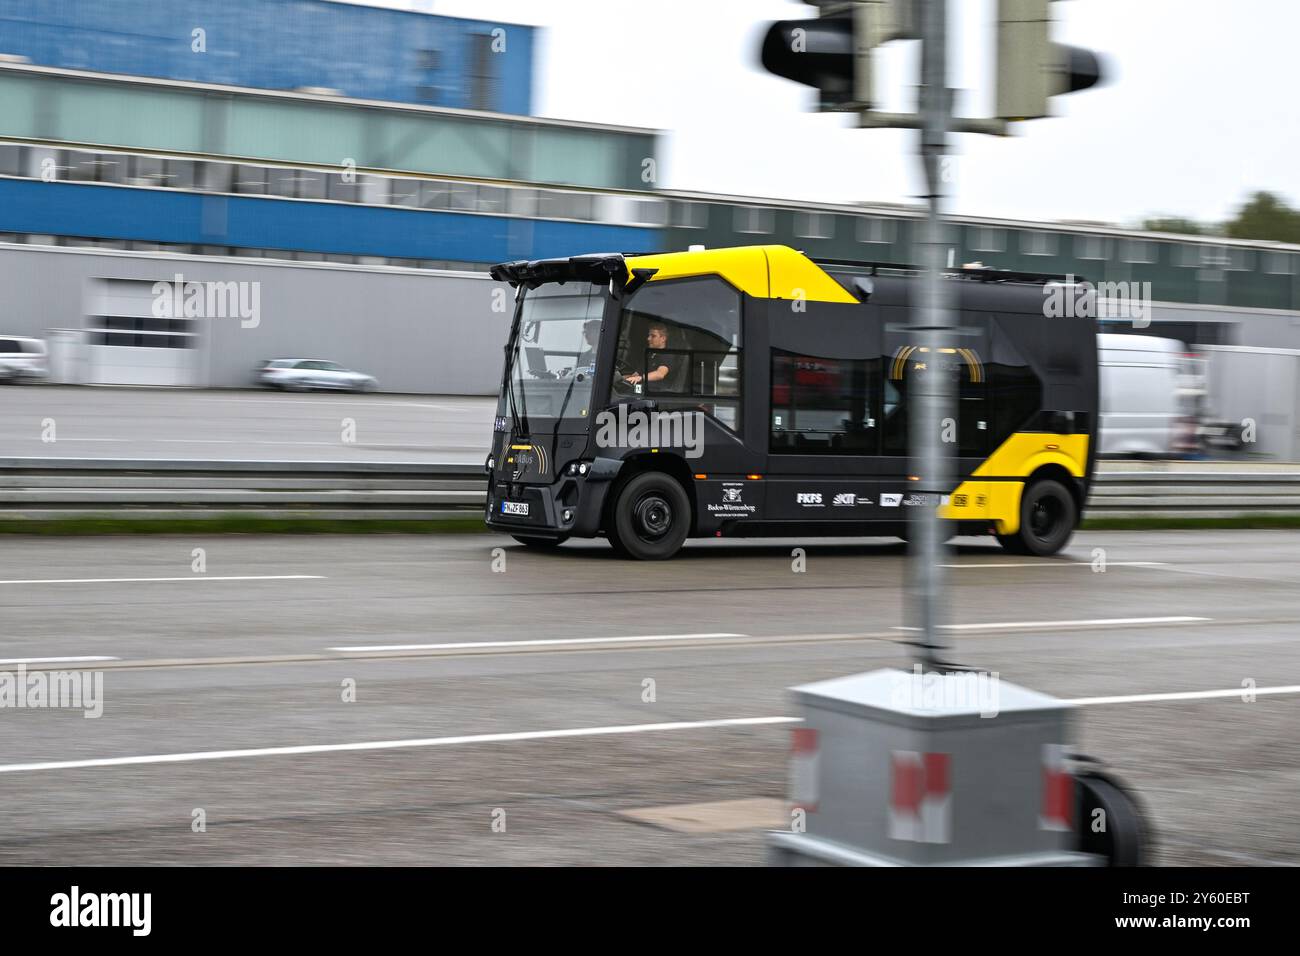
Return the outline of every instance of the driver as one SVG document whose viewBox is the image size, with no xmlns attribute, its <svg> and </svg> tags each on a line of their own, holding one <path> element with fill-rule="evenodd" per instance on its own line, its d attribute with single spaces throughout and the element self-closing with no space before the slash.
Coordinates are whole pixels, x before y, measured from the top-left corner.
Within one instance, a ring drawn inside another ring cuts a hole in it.
<svg viewBox="0 0 1300 956">
<path fill-rule="evenodd" d="M 666 324 L 659 322 L 652 322 L 647 329 L 646 373 L 634 372 L 624 377 L 626 381 L 634 385 L 644 382 L 662 382 L 672 374 L 679 357 L 671 354 L 666 354 L 663 350 L 667 348 L 668 330 Z"/>
<path fill-rule="evenodd" d="M 597 319 L 586 321 L 583 327 L 584 345 L 583 350 L 577 358 L 574 368 L 575 372 L 583 372 L 594 373 L 594 368 L 596 361 L 596 352 L 600 333 L 601 321 Z"/>
</svg>

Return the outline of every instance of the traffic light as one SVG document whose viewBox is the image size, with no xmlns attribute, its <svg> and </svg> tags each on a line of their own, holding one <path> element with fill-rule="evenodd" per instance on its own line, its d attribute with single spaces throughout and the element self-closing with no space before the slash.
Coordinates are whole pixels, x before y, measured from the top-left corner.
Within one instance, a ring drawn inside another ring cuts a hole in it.
<svg viewBox="0 0 1300 956">
<path fill-rule="evenodd" d="M 890 40 L 916 35 L 913 0 L 812 0 L 822 11 L 817 19 L 774 21 L 765 36 L 761 50 L 761 65 L 771 73 L 819 89 L 821 111 L 865 110 L 872 108 L 872 53 L 877 46 Z"/>
<path fill-rule="evenodd" d="M 1050 39 L 1050 0 L 998 0 L 996 113 L 998 117 L 1010 121 L 1038 118 L 1050 115 L 1048 105 L 1050 97 L 1088 88 L 1098 83 L 1102 76 L 1097 55 L 1088 50 L 1054 43 Z"/>
</svg>

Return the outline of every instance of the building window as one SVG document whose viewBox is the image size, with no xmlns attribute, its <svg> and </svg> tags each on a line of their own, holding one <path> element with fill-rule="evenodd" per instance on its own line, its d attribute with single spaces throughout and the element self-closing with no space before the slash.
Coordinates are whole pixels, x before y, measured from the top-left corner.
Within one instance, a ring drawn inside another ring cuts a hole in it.
<svg viewBox="0 0 1300 956">
<path fill-rule="evenodd" d="M 971 227 L 971 250 L 979 252 L 1001 252 L 1005 250 L 1005 230 L 991 227 Z"/>
<path fill-rule="evenodd" d="M 0 175 L 20 177 L 24 175 L 25 159 L 24 152 L 26 148 L 15 144 L 0 144 Z"/>
<path fill-rule="evenodd" d="M 1263 253 L 1264 259 L 1264 271 L 1270 275 L 1294 275 L 1296 271 L 1296 258 L 1295 254 L 1276 252 Z"/>
<path fill-rule="evenodd" d="M 266 194 L 268 185 L 268 170 L 261 167 L 245 165 L 236 167 L 232 184 L 234 192 L 240 194 Z"/>
<path fill-rule="evenodd" d="M 494 38 L 489 34 L 472 34 L 469 38 L 470 48 L 468 80 L 469 84 L 469 109 L 492 111 L 497 109 L 499 77 L 496 55 L 493 49 Z"/>
<path fill-rule="evenodd" d="M 1252 250 L 1239 247 L 1230 247 L 1225 250 L 1227 263 L 1226 268 L 1230 271 L 1253 271 L 1253 254 Z"/>
<path fill-rule="evenodd" d="M 751 234 L 770 234 L 773 230 L 773 210 L 757 207 L 741 206 L 735 208 L 735 230 L 740 233 Z"/>
<path fill-rule="evenodd" d="M 537 191 L 530 189 L 512 188 L 508 190 L 507 203 L 508 214 L 525 217 L 536 217 L 538 212 L 538 200 Z"/>
<path fill-rule="evenodd" d="M 835 217 L 829 213 L 807 212 L 797 212 L 794 217 L 795 225 L 795 235 L 801 238 L 818 239 L 828 239 L 833 238 L 835 231 Z"/>
<path fill-rule="evenodd" d="M 666 222 L 668 209 L 667 204 L 656 200 L 645 200 L 635 202 L 636 214 L 636 222 L 656 226 L 664 226 Z"/>
<path fill-rule="evenodd" d="M 1150 240 L 1126 239 L 1121 242 L 1121 254 L 1124 262 L 1132 264 L 1152 264 L 1156 262 L 1156 243 Z"/>
<path fill-rule="evenodd" d="M 1020 239 L 1022 252 L 1027 255 L 1038 256 L 1054 256 L 1057 252 L 1057 235 L 1045 232 L 1034 231 L 1030 232 L 1021 232 Z"/>
<path fill-rule="evenodd" d="M 1076 258 L 1087 260 L 1106 260 L 1108 256 L 1108 241 L 1105 236 L 1076 236 L 1074 244 Z"/>
<path fill-rule="evenodd" d="M 859 242 L 879 244 L 892 244 L 895 238 L 896 230 L 896 224 L 895 220 L 870 217 L 860 217 L 857 221 L 857 237 Z"/>
<path fill-rule="evenodd" d="M 680 228 L 702 229 L 708 227 L 709 215 L 708 205 L 700 202 L 683 202 L 673 202 L 673 225 Z"/>
</svg>

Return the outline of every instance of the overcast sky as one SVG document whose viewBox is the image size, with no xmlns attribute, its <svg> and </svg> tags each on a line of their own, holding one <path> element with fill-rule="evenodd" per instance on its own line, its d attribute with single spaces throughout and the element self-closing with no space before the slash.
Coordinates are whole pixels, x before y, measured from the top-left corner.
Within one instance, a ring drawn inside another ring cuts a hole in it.
<svg viewBox="0 0 1300 956">
<path fill-rule="evenodd" d="M 1209 220 L 1227 219 L 1252 190 L 1271 190 L 1300 206 L 1300 84 L 1296 83 L 1300 1 L 1277 0 L 1063 0 L 1056 7 L 1055 39 L 1102 52 L 1110 75 L 1106 86 L 1056 99 L 1059 116 L 1018 125 L 1022 132 L 1008 139 L 964 134 L 953 137 L 957 173 L 948 209 L 959 214 L 1134 223 L 1149 215 L 1170 214 Z M 814 91 L 762 72 L 756 55 L 765 21 L 813 16 L 814 8 L 780 0 L 366 0 L 377 5 L 542 26 L 535 75 L 534 108 L 538 115 L 657 128 L 664 132 L 659 161 L 659 184 L 667 188 L 826 201 L 912 202 L 920 191 L 913 131 L 854 129 L 850 117 L 816 114 Z M 952 74 L 959 114 L 986 115 L 991 111 L 994 0 L 952 0 Z M 915 43 L 898 42 L 887 46 L 881 69 L 889 95 L 885 108 L 909 108 L 914 103 Z"/>
</svg>

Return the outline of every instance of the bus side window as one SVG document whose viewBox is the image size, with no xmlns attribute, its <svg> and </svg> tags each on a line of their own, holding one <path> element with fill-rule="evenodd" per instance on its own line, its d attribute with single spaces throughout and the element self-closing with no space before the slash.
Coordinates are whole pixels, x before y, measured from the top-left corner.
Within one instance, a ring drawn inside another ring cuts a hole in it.
<svg viewBox="0 0 1300 956">
<path fill-rule="evenodd" d="M 880 363 L 879 359 L 859 360 L 803 355 L 772 349 L 770 449 L 773 453 L 810 454 L 873 455 L 879 452 L 879 410 L 875 402 L 879 391 Z"/>
<path fill-rule="evenodd" d="M 651 281 L 637 291 L 625 306 L 620 324 L 618 359 L 626 374 L 639 373 L 646 376 L 662 367 L 669 370 L 661 379 L 643 382 L 641 394 L 654 399 L 662 409 L 701 410 L 737 433 L 741 426 L 743 356 L 740 315 L 741 299 L 739 292 L 716 276 L 677 280 Z M 650 344 L 650 330 L 660 327 L 667 333 L 663 346 Z M 617 374 L 611 401 L 619 401 L 619 378 Z"/>
</svg>

